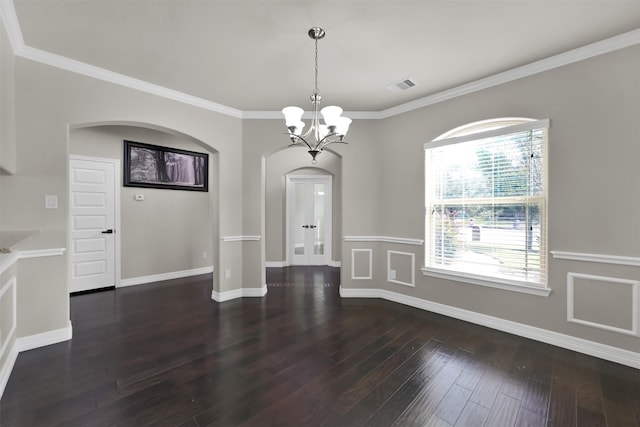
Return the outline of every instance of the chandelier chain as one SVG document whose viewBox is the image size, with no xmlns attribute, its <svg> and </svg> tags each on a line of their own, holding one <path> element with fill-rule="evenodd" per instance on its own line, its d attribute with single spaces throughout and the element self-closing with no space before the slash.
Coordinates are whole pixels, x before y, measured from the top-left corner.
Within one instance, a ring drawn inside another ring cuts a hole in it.
<svg viewBox="0 0 640 427">
<path fill-rule="evenodd" d="M 316 37 L 315 42 L 315 90 L 314 95 L 318 95 L 319 94 L 318 83 L 318 40 Z"/>
<path fill-rule="evenodd" d="M 295 106 L 286 107 L 282 111 L 285 116 L 285 122 L 292 145 L 306 146 L 314 164 L 316 163 L 316 157 L 328 144 L 339 143 L 347 144 L 344 138 L 351 122 L 348 117 L 341 116 L 343 109 L 337 106 L 324 107 L 320 112 L 320 100 L 318 80 L 319 73 L 318 58 L 318 40 L 324 38 L 325 34 L 324 29 L 317 27 L 313 27 L 308 32 L 309 37 L 313 38 L 315 42 L 314 83 L 314 91 L 311 97 L 311 101 L 313 105 L 313 113 L 310 126 L 306 133 L 302 131 L 306 124 L 301 120 L 304 113 L 302 108 Z M 320 113 L 324 118 L 325 124 L 320 123 Z M 316 141 L 307 140 L 312 135 Z"/>
</svg>

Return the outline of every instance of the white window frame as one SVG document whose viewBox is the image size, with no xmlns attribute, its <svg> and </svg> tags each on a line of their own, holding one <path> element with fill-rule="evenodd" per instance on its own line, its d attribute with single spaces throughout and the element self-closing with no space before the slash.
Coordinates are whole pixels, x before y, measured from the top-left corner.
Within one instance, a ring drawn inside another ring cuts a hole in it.
<svg viewBox="0 0 640 427">
<path fill-rule="evenodd" d="M 544 128 L 548 130 L 550 123 L 549 119 L 538 120 L 523 118 L 499 118 L 468 124 L 449 131 L 432 141 L 424 144 L 425 153 L 430 149 L 438 147 L 514 133 L 524 131 Z M 422 268 L 423 275 L 494 288 L 547 297 L 551 292 L 550 288 L 546 285 L 493 276 L 479 275 L 458 271 L 428 266 Z M 544 178 L 543 183 L 544 205 L 546 206 L 548 195 L 547 162 L 548 142 L 548 136 L 545 142 L 543 169 Z M 427 262 L 427 258 L 432 246 L 432 239 L 429 235 L 429 221 L 426 215 L 430 213 L 425 210 L 425 266 Z M 545 241 L 543 259 L 546 277 L 548 277 L 548 246 L 547 231 L 548 227 L 544 227 L 541 237 Z M 429 172 L 425 165 L 425 206 L 429 206 L 428 194 L 429 184 Z M 545 224 L 547 220 L 546 207 L 543 212 Z"/>
</svg>

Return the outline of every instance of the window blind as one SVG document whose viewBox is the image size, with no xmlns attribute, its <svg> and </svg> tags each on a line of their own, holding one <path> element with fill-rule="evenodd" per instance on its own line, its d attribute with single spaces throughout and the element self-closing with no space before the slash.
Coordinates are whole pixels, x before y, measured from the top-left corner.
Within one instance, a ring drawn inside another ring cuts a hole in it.
<svg viewBox="0 0 640 427">
<path fill-rule="evenodd" d="M 476 139 L 471 135 L 465 135 L 460 142 L 436 143 L 431 149 L 426 144 L 426 219 L 427 249 L 425 262 L 428 267 L 457 271 L 462 273 L 546 286 L 546 172 L 545 155 L 547 129 L 543 127 L 520 126 L 504 128 L 478 134 L 484 138 Z"/>
</svg>

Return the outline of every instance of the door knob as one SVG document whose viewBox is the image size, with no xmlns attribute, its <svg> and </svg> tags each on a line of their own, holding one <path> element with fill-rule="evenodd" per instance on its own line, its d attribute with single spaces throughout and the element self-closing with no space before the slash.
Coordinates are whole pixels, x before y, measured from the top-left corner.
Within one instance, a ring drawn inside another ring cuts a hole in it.
<svg viewBox="0 0 640 427">
<path fill-rule="evenodd" d="M 103 234 L 112 234 L 114 233 L 113 229 L 108 229 L 101 232 Z"/>
<path fill-rule="evenodd" d="M 311 227 L 308 225 L 303 225 L 302 228 L 307 228 L 307 229 Z"/>
</svg>

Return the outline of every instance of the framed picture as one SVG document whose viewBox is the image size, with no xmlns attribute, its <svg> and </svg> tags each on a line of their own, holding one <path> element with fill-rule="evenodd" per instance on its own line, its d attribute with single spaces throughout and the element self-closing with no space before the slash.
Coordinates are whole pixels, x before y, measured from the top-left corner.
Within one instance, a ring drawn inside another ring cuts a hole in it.
<svg viewBox="0 0 640 427">
<path fill-rule="evenodd" d="M 124 173 L 123 186 L 179 190 L 201 191 L 208 192 L 208 154 L 124 140 Z"/>
</svg>

